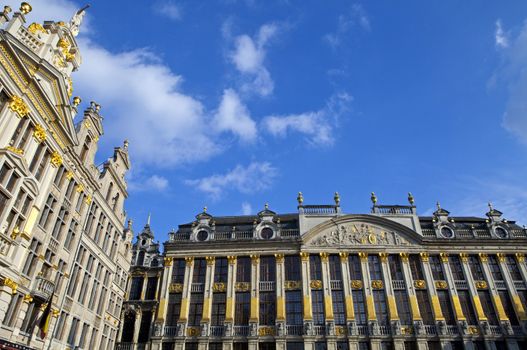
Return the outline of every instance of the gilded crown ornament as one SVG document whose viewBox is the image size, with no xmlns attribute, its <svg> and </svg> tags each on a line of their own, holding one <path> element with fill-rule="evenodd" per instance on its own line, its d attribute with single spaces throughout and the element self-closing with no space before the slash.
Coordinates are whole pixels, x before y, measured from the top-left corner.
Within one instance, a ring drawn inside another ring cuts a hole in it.
<svg viewBox="0 0 527 350">
<path fill-rule="evenodd" d="M 27 105 L 21 97 L 14 95 L 13 95 L 10 100 L 9 104 L 9 108 L 14 112 L 21 118 L 26 117 L 29 113 L 29 109 Z"/>
<path fill-rule="evenodd" d="M 340 206 L 340 196 L 338 192 L 335 192 L 334 194 L 334 198 L 335 204 L 336 206 Z"/>
<path fill-rule="evenodd" d="M 46 133 L 46 132 L 43 126 L 39 124 L 36 124 L 34 128 L 33 135 L 36 141 L 40 143 L 41 143 L 45 141 L 47 136 Z"/>
<path fill-rule="evenodd" d="M 26 15 L 32 11 L 32 7 L 29 3 L 25 2 L 22 2 L 19 10 L 22 14 Z"/>
<path fill-rule="evenodd" d="M 5 16 L 9 14 L 11 11 L 12 13 L 12 9 L 11 7 L 6 5 L 7 6 L 4 6 L 2 15 L 3 14 Z"/>
<path fill-rule="evenodd" d="M 73 103 L 74 107 L 77 107 L 82 101 L 80 97 L 79 96 L 75 96 L 73 99 Z"/>
<path fill-rule="evenodd" d="M 371 202 L 374 204 L 372 205 L 376 205 L 377 201 L 377 198 L 374 192 L 371 192 L 371 198 L 370 196 Z"/>
<path fill-rule="evenodd" d="M 298 205 L 302 205 L 304 200 L 302 192 L 298 192 L 297 200 L 298 204 Z"/>
<path fill-rule="evenodd" d="M 415 202 L 415 200 L 411 192 L 408 192 L 408 200 L 409 204 L 413 206 Z"/>
</svg>

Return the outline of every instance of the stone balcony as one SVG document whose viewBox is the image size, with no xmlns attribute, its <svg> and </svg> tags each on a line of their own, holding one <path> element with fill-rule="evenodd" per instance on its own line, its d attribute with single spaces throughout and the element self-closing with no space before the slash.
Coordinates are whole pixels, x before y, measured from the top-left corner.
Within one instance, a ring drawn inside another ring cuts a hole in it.
<svg viewBox="0 0 527 350">
<path fill-rule="evenodd" d="M 50 298 L 54 290 L 55 286 L 54 282 L 43 276 L 37 276 L 35 280 L 33 288 L 31 293 L 34 297 L 43 302 L 47 302 Z"/>
</svg>

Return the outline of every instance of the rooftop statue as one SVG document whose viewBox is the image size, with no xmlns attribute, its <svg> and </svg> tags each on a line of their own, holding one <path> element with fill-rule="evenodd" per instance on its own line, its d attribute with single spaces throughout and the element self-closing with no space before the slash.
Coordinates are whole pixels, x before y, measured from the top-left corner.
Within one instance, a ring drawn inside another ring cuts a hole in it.
<svg viewBox="0 0 527 350">
<path fill-rule="evenodd" d="M 70 30 L 73 35 L 74 36 L 78 36 L 81 24 L 85 15 L 85 10 L 89 8 L 90 6 L 91 5 L 86 5 L 75 13 L 70 22 Z"/>
</svg>

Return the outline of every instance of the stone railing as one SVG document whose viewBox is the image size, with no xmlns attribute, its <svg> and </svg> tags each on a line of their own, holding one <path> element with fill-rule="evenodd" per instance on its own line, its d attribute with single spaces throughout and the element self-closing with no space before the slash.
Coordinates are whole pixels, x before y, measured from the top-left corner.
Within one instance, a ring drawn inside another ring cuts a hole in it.
<svg viewBox="0 0 527 350">
<path fill-rule="evenodd" d="M 299 336 L 303 334 L 303 325 L 286 325 L 286 329 L 287 335 L 295 335 Z"/>
<path fill-rule="evenodd" d="M 225 327 L 223 326 L 210 326 L 210 332 L 211 336 L 219 337 L 223 337 L 225 334 Z"/>
<path fill-rule="evenodd" d="M 269 291 L 274 291 L 276 282 L 272 281 L 260 281 L 259 284 L 259 290 L 264 292 Z"/>
<path fill-rule="evenodd" d="M 338 213 L 338 209 L 336 206 L 332 205 L 306 205 L 298 207 L 301 214 L 310 215 L 319 215 L 336 214 Z"/>
<path fill-rule="evenodd" d="M 395 290 L 406 290 L 406 285 L 404 280 L 392 280 L 392 288 Z"/>
<path fill-rule="evenodd" d="M 204 290 L 204 283 L 192 283 L 191 286 L 191 292 L 203 292 Z"/>
<path fill-rule="evenodd" d="M 342 290 L 342 281 L 338 280 L 330 280 L 330 284 L 331 290 Z"/>
<path fill-rule="evenodd" d="M 41 300 L 42 301 L 48 301 L 51 296 L 54 290 L 55 286 L 53 282 L 46 278 L 42 276 L 36 276 L 34 287 L 32 291 L 33 296 Z"/>
<path fill-rule="evenodd" d="M 233 327 L 233 335 L 236 336 L 248 336 L 249 334 L 249 326 L 245 326 L 235 325 Z"/>
<path fill-rule="evenodd" d="M 117 343 L 116 346 L 116 350 L 134 350 L 134 347 L 135 343 Z"/>
<path fill-rule="evenodd" d="M 456 289 L 468 289 L 468 284 L 466 280 L 456 280 L 454 281 Z"/>
<path fill-rule="evenodd" d="M 165 326 L 164 329 L 164 335 L 169 337 L 173 337 L 177 335 L 177 326 Z"/>
</svg>

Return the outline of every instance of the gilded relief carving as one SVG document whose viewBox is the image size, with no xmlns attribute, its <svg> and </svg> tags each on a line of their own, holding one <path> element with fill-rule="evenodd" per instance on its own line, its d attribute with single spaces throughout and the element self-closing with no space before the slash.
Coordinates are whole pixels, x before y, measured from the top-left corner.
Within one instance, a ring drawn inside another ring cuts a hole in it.
<svg viewBox="0 0 527 350">
<path fill-rule="evenodd" d="M 311 245 L 316 246 L 352 245 L 408 245 L 409 243 L 406 239 L 392 232 L 388 232 L 378 227 L 363 223 L 352 223 L 348 224 L 340 225 L 334 229 L 320 234 L 320 235 L 310 242 Z"/>
</svg>

